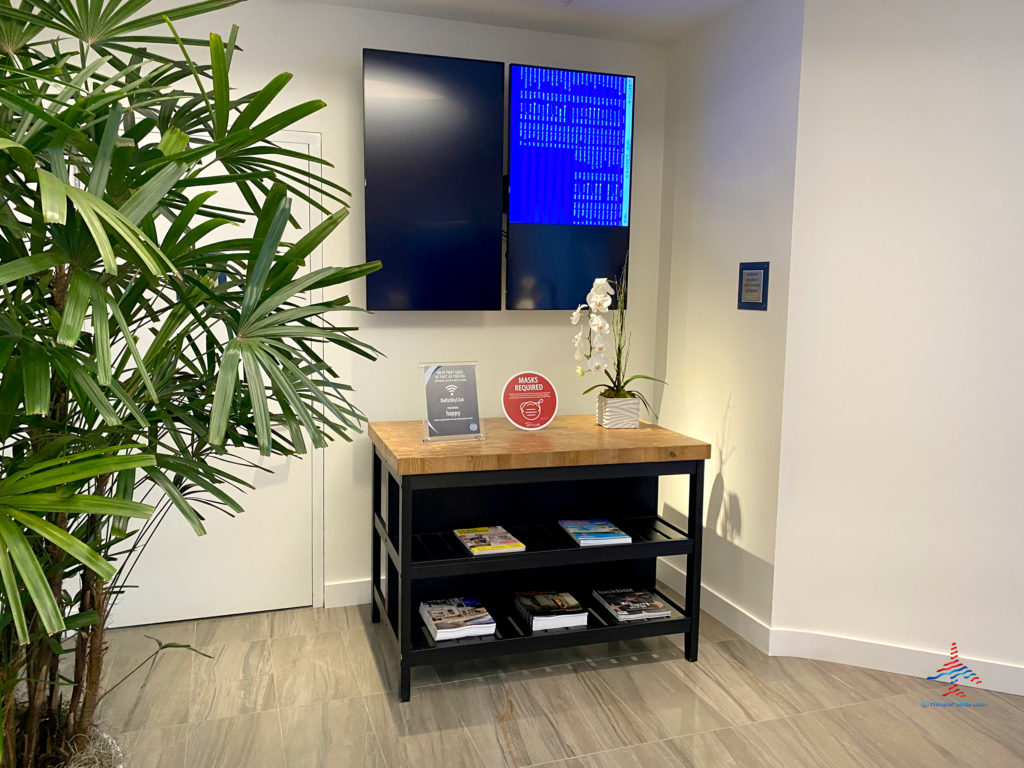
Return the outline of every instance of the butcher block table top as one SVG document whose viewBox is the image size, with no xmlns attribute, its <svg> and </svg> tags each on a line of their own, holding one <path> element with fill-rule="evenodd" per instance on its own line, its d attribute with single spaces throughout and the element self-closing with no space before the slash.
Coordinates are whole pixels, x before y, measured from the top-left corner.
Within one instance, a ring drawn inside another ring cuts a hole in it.
<svg viewBox="0 0 1024 768">
<path fill-rule="evenodd" d="M 559 416 L 546 428 L 532 432 L 519 429 L 503 418 L 483 419 L 485 439 L 427 443 L 423 441 L 422 421 L 372 422 L 369 426 L 369 436 L 381 457 L 397 476 L 462 472 L 656 462 L 705 460 L 710 458 L 711 444 L 647 423 L 641 423 L 640 429 L 608 429 L 596 425 L 594 414 Z"/>
</svg>

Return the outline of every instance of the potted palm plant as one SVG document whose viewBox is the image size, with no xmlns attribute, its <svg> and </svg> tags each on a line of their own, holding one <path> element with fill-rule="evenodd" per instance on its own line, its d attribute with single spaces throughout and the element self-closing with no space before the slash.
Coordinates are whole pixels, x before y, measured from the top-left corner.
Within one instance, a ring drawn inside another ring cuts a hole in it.
<svg viewBox="0 0 1024 768">
<path fill-rule="evenodd" d="M 277 112 L 272 104 L 291 76 L 284 72 L 255 92 L 237 93 L 229 82 L 239 29 L 204 39 L 179 37 L 174 22 L 232 5 L 239 0 L 205 0 L 151 13 L 148 0 L 6 0 L 0 3 L 0 594 L 0 731 L 3 768 L 45 768 L 61 764 L 87 741 L 94 727 L 101 691 L 105 625 L 117 593 L 115 557 L 144 545 L 137 532 L 156 511 L 176 510 L 202 535 L 205 514 L 242 511 L 244 484 L 211 457 L 254 447 L 263 455 L 300 455 L 358 428 L 363 418 L 326 360 L 329 346 L 373 359 L 376 352 L 331 318 L 350 305 L 337 287 L 377 270 L 379 263 L 304 271 L 305 260 L 346 217 L 348 192 L 322 174 L 325 162 L 275 144 L 275 134 L 325 106 L 316 100 Z M 323 222 L 301 236 L 289 211 L 294 198 L 321 209 Z M 221 205 L 216 191 L 226 185 L 238 187 L 244 206 Z M 254 220 L 252 236 L 238 236 L 232 224 Z"/>
<path fill-rule="evenodd" d="M 580 304 L 571 316 L 571 324 L 580 327 L 573 339 L 578 376 L 594 373 L 608 380 L 584 389 L 584 394 L 598 390 L 596 412 L 597 424 L 606 428 L 638 428 L 641 403 L 650 412 L 650 405 L 643 393 L 631 387 L 635 381 L 643 380 L 666 383 L 660 379 L 641 374 L 627 375 L 629 340 L 626 328 L 627 279 L 628 259 L 617 282 L 606 278 L 595 279 L 584 304 Z M 585 309 L 590 311 L 586 326 L 579 326 Z M 618 300 L 614 312 L 610 309 L 618 287 Z"/>
</svg>

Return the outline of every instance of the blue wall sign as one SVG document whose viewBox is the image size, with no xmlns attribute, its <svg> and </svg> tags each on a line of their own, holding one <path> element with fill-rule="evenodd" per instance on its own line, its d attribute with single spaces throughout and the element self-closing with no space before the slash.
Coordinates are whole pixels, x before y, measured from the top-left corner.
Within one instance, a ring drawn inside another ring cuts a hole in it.
<svg viewBox="0 0 1024 768">
<path fill-rule="evenodd" d="M 767 311 L 767 305 L 769 278 L 769 262 L 748 262 L 739 264 L 738 309 Z"/>
</svg>

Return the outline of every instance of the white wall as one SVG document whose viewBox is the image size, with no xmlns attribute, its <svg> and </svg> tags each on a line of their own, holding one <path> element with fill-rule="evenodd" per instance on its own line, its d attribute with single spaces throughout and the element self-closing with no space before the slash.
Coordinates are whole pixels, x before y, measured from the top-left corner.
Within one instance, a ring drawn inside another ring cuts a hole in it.
<svg viewBox="0 0 1024 768">
<path fill-rule="evenodd" d="M 858 3 L 808 3 L 801 88 L 773 618 L 773 652 L 847 659 L 927 676 L 956 639 L 963 657 L 1002 664 L 971 663 L 987 685 L 1024 693 L 1024 557 L 1024 492 L 1020 476 L 1024 447 L 1024 326 L 1019 308 L 1024 196 L 1024 48 L 1024 5 L 990 1 L 921 3 L 865 0 Z M 903 649 L 919 649 L 932 655 L 907 655 Z"/>
<path fill-rule="evenodd" d="M 323 155 L 337 166 L 329 176 L 351 189 L 353 214 L 325 245 L 324 263 L 344 265 L 364 262 L 361 63 L 362 48 L 367 47 L 632 74 L 637 77 L 631 230 L 632 365 L 638 371 L 654 371 L 657 281 L 659 267 L 666 52 L 661 48 L 347 8 L 320 3 L 255 0 L 208 17 L 188 31 L 212 31 L 219 21 L 225 36 L 232 22 L 239 23 L 241 48 L 233 63 L 233 81 L 245 88 L 256 88 L 283 70 L 295 73 L 281 104 L 322 97 L 328 108 L 295 127 L 323 133 Z M 359 316 L 360 336 L 388 356 L 373 364 L 353 361 L 350 355 L 337 356 L 339 376 L 356 387 L 355 401 L 372 420 L 420 419 L 422 391 L 417 385 L 418 361 L 477 360 L 483 416 L 499 416 L 499 389 L 514 371 L 536 369 L 553 379 L 561 399 L 560 414 L 593 412 L 593 397 L 578 394 L 588 383 L 575 378 L 568 312 L 504 312 L 406 313 Z M 364 602 L 369 599 L 370 449 L 367 438 L 359 436 L 353 445 L 337 444 L 328 448 L 326 460 L 326 575 L 328 601 Z M 364 302 L 362 286 L 350 292 L 356 305 Z"/>
<path fill-rule="evenodd" d="M 663 396 L 660 424 L 713 443 L 713 456 L 706 469 L 706 521 L 703 575 L 708 610 L 752 638 L 770 625 L 785 342 L 803 0 L 766 0 L 739 8 L 692 31 L 673 48 L 669 64 L 669 92 L 666 128 L 666 170 L 665 219 L 671 222 L 671 282 L 665 376 L 669 383 Z M 768 310 L 764 312 L 737 310 L 738 264 L 743 261 L 770 261 Z M 687 480 L 663 481 L 663 499 L 670 510 L 687 510 Z"/>
</svg>

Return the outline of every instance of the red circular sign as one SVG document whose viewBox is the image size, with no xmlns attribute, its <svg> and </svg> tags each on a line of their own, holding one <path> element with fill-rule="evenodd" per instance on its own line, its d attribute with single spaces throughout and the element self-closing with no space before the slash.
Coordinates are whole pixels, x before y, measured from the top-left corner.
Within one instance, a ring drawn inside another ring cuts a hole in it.
<svg viewBox="0 0 1024 768">
<path fill-rule="evenodd" d="M 516 426 L 525 430 L 538 430 L 547 426 L 555 417 L 557 410 L 557 394 L 553 385 L 546 377 L 534 372 L 521 372 L 512 376 L 505 384 L 502 394 L 502 407 L 507 418 Z"/>
</svg>

